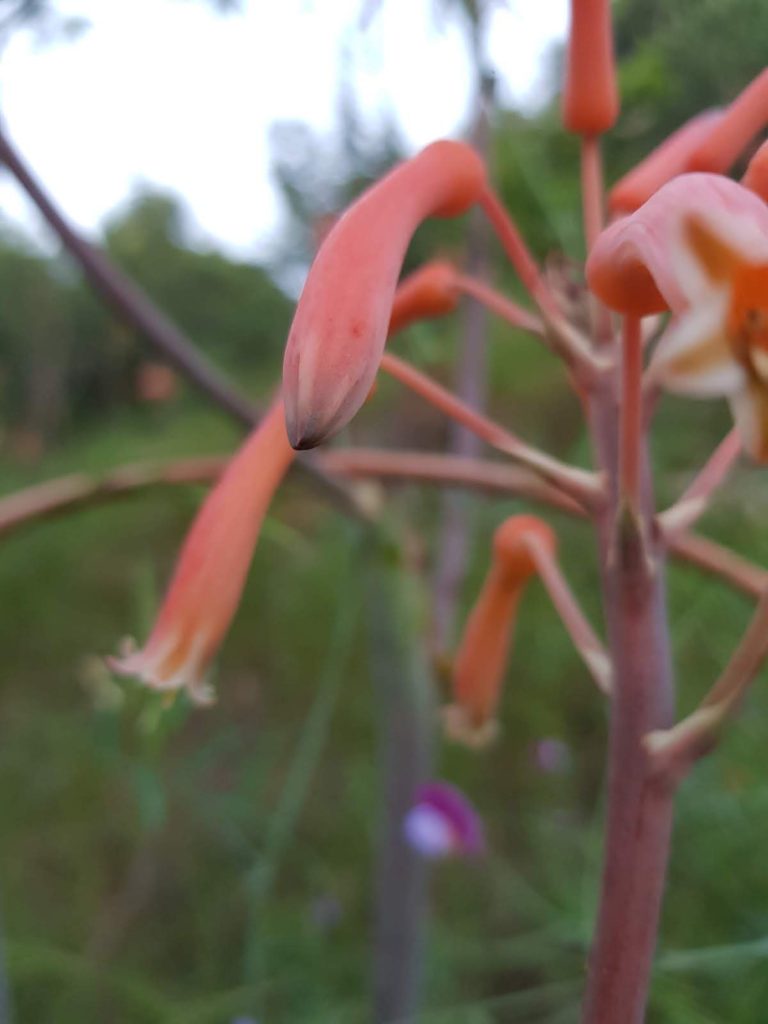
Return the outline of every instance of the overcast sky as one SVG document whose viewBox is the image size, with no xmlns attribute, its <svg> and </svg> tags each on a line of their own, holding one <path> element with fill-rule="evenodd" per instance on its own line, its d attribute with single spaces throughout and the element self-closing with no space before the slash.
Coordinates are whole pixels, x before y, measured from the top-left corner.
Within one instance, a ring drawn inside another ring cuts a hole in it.
<svg viewBox="0 0 768 1024">
<path fill-rule="evenodd" d="M 391 110 L 413 150 L 437 137 L 457 134 L 466 118 L 469 95 L 469 71 L 464 40 L 456 22 L 435 23 L 433 0 L 378 0 L 378 9 L 365 31 L 358 28 L 364 0 L 245 0 L 243 12 L 222 16 L 202 0 L 69 0 L 58 7 L 90 21 L 92 27 L 75 41 L 39 46 L 29 34 L 17 34 L 0 61 L 2 113 L 12 137 L 50 191 L 78 225 L 89 230 L 144 182 L 171 189 L 185 198 L 201 236 L 242 255 L 256 255 L 279 221 L 279 205 L 269 177 L 268 127 L 277 120 L 299 120 L 326 134 L 334 131 L 342 51 L 347 50 L 356 94 L 363 110 L 372 117 Z M 568 0 L 505 0 L 494 10 L 487 52 L 500 76 L 502 102 L 531 105 L 540 94 L 543 53 L 566 31 Z M 1 180 L 0 208 L 5 216 L 27 225 L 33 222 L 26 201 L 9 181 Z"/>
</svg>

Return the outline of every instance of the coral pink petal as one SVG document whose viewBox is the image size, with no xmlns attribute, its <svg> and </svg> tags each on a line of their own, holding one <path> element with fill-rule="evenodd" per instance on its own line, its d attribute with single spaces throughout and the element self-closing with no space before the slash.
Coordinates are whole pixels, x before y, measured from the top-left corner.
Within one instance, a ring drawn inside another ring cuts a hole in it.
<svg viewBox="0 0 768 1024">
<path fill-rule="evenodd" d="M 635 211 L 665 184 L 676 176 L 691 170 L 690 163 L 692 155 L 723 117 L 723 112 L 719 110 L 708 110 L 699 114 L 685 123 L 618 181 L 610 191 L 608 201 L 610 209 L 614 212 L 630 213 Z"/>
<path fill-rule="evenodd" d="M 586 136 L 596 136 L 609 130 L 615 123 L 619 110 L 619 94 L 616 76 L 610 0 L 571 0 L 570 17 L 562 107 L 564 125 L 569 131 Z"/>
<path fill-rule="evenodd" d="M 724 229 L 730 219 L 740 228 L 744 240 L 734 236 L 734 243 L 747 259 L 760 248 L 760 238 L 768 240 L 768 207 L 754 194 L 737 183 L 718 175 L 697 173 L 681 175 L 666 184 L 634 213 L 612 224 L 599 237 L 590 255 L 586 269 L 588 283 L 593 292 L 609 307 L 625 314 L 642 316 L 670 309 L 678 313 L 689 305 L 691 299 L 690 284 L 680 263 L 676 232 L 686 215 L 707 219 L 715 218 Z"/>
<path fill-rule="evenodd" d="M 402 163 L 360 197 L 334 225 L 317 254 L 300 298 L 286 347 L 283 371 L 283 386 L 288 434 L 295 448 L 312 448 L 345 425 L 365 401 L 377 372 L 386 339 L 397 280 L 410 239 L 421 221 L 429 216 L 455 216 L 477 201 L 485 184 L 484 166 L 475 152 L 463 143 L 443 141 L 432 144 L 411 160 Z"/>
<path fill-rule="evenodd" d="M 768 123 L 768 67 L 756 77 L 728 107 L 722 120 L 704 139 L 690 161 L 691 170 L 710 171 L 722 174 L 729 170 L 751 141 Z"/>
<path fill-rule="evenodd" d="M 142 651 L 130 650 L 109 662 L 114 671 L 126 675 L 136 675 L 151 687 L 167 690 L 186 688 L 193 700 L 203 704 L 211 699 L 205 680 L 207 669 L 226 633 L 237 608 L 264 516 L 276 489 L 296 455 L 285 436 L 283 403 L 278 400 L 232 459 L 223 474 L 205 500 L 185 540 L 169 587 L 150 637 Z"/>
</svg>

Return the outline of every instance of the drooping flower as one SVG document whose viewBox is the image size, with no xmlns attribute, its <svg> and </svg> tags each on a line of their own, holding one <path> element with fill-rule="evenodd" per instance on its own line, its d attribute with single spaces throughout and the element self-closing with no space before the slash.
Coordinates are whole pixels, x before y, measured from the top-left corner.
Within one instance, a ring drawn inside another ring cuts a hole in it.
<svg viewBox="0 0 768 1024">
<path fill-rule="evenodd" d="M 609 192 L 609 207 L 615 212 L 631 212 L 637 209 L 668 181 L 680 174 L 691 172 L 713 172 L 719 174 L 726 173 L 768 122 L 768 68 L 757 76 L 733 101 L 726 109 L 705 111 L 690 119 L 621 179 Z M 745 180 L 744 184 L 766 197 L 760 190 Z"/>
<path fill-rule="evenodd" d="M 286 347 L 283 370 L 283 387 L 288 435 L 295 448 L 312 448 L 343 427 L 363 404 L 375 377 L 386 340 L 397 280 L 409 241 L 421 221 L 430 216 L 455 216 L 466 211 L 480 197 L 486 182 L 483 163 L 472 148 L 460 142 L 440 141 L 427 147 L 411 160 L 403 162 L 363 194 L 334 225 L 323 243 L 312 266 L 297 307 Z"/>
<path fill-rule="evenodd" d="M 592 290 L 611 307 L 636 316 L 668 308 L 678 315 L 658 346 L 650 371 L 669 390 L 700 397 L 727 396 L 746 449 L 758 461 L 768 461 L 768 207 L 759 197 L 739 184 L 715 175 L 693 174 L 675 178 L 635 213 L 604 231 L 588 260 L 587 275 Z"/>
<path fill-rule="evenodd" d="M 499 526 L 494 535 L 492 561 L 485 581 L 467 622 L 455 661 L 453 673 L 453 703 L 443 711 L 447 735 L 470 746 L 483 746 L 495 737 L 497 730 L 495 715 L 512 640 L 518 604 L 527 583 L 537 571 L 536 563 L 526 540 L 533 537 L 552 552 L 556 547 L 555 535 L 548 525 L 534 516 L 521 515 L 511 517 Z"/>
<path fill-rule="evenodd" d="M 388 331 L 389 336 L 402 330 L 417 320 L 446 315 L 456 310 L 460 297 L 455 266 L 445 261 L 435 260 L 427 263 L 400 281 L 394 297 Z"/>
<path fill-rule="evenodd" d="M 122 657 L 109 659 L 110 667 L 119 674 L 136 677 L 157 690 L 173 691 L 185 688 L 193 701 L 202 705 L 213 700 L 205 675 L 235 615 L 264 516 L 275 492 L 295 456 L 285 434 L 283 401 L 277 400 L 231 461 L 204 502 L 184 542 L 169 588 L 146 645 L 140 650 L 127 650 Z"/>
<path fill-rule="evenodd" d="M 664 184 L 680 174 L 690 171 L 693 158 L 703 141 L 724 116 L 721 110 L 709 110 L 700 113 L 686 122 L 666 139 L 626 174 L 611 188 L 608 198 L 609 207 L 615 213 L 629 213 L 634 211 L 654 195 Z"/>
<path fill-rule="evenodd" d="M 768 68 L 766 68 L 731 102 L 719 123 L 705 136 L 688 165 L 691 171 L 711 171 L 722 174 L 730 169 L 749 144 L 768 123 Z"/>
<path fill-rule="evenodd" d="M 443 859 L 453 857 L 475 857 L 483 854 L 486 848 L 483 824 L 477 812 L 469 800 L 454 786 L 439 781 L 426 784 L 417 791 L 413 805 L 403 821 L 403 830 L 406 841 L 426 859 Z"/>
<path fill-rule="evenodd" d="M 619 110 L 619 95 L 617 83 L 610 9 L 610 0 L 571 0 L 571 12 L 563 96 L 563 122 L 569 131 L 588 137 L 602 134 L 614 126 Z"/>
</svg>

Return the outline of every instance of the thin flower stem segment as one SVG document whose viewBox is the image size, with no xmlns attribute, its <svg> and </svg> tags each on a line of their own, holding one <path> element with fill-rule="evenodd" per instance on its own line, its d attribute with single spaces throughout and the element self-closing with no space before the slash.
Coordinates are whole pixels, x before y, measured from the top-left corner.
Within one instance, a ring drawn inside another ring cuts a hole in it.
<svg viewBox="0 0 768 1024">
<path fill-rule="evenodd" d="M 380 365 L 383 370 L 417 393 L 423 398 L 497 449 L 533 471 L 587 508 L 595 507 L 603 497 L 604 489 L 598 477 L 593 473 L 570 466 L 528 445 L 502 426 L 470 407 L 441 385 L 405 361 L 389 353 L 384 353 Z"/>
<path fill-rule="evenodd" d="M 538 574 L 574 645 L 585 664 L 598 688 L 606 695 L 611 695 L 611 662 L 605 647 L 586 618 L 563 573 L 555 554 L 542 544 L 534 534 L 526 537 L 524 541 L 535 563 Z"/>
<path fill-rule="evenodd" d="M 760 597 L 768 588 L 768 571 L 712 540 L 696 533 L 683 532 L 679 534 L 673 534 L 670 544 L 671 553 L 678 559 L 685 561 L 708 573 L 715 575 L 734 588 L 753 597 Z"/>
<path fill-rule="evenodd" d="M 654 770 L 672 782 L 680 782 L 696 760 L 710 752 L 716 745 L 719 733 L 727 718 L 731 716 L 740 705 L 768 654 L 768 590 L 761 597 L 746 632 L 720 677 L 695 711 L 670 729 L 654 731 L 645 737 L 644 744 Z"/>
<path fill-rule="evenodd" d="M 581 144 L 581 177 L 584 229 L 587 251 L 591 250 L 603 227 L 604 219 L 604 188 L 601 151 L 599 137 L 583 137 Z"/>
<path fill-rule="evenodd" d="M 565 319 L 556 300 L 504 205 L 490 187 L 486 186 L 480 195 L 479 204 L 486 214 L 506 254 L 524 286 L 537 304 L 546 323 L 553 347 L 579 377 L 582 383 L 590 385 L 605 366 L 593 353 L 586 338 L 582 337 Z"/>
<path fill-rule="evenodd" d="M 577 516 L 584 516 L 584 509 L 561 491 L 525 468 L 466 456 L 420 451 L 354 447 L 350 448 L 332 448 L 322 453 L 320 460 L 325 469 L 349 478 L 377 478 L 468 487 L 497 494 L 516 495 Z M 0 533 L 2 530 L 2 502 L 0 502 Z"/>
<path fill-rule="evenodd" d="M 743 450 L 742 439 L 738 429 L 734 427 L 717 447 L 700 471 L 678 501 L 657 518 L 664 536 L 668 541 L 674 534 L 691 527 L 704 512 L 708 506 L 714 493 L 721 485 Z"/>
<path fill-rule="evenodd" d="M 642 433 L 642 339 L 640 318 L 627 315 L 624 319 L 623 338 L 621 399 L 621 445 L 620 468 L 622 495 L 629 507 L 636 510 L 640 508 L 640 456 Z"/>
<path fill-rule="evenodd" d="M 481 281 L 466 275 L 458 274 L 455 281 L 458 290 L 471 297 L 514 327 L 527 331 L 546 340 L 545 326 L 540 319 Z"/>
</svg>

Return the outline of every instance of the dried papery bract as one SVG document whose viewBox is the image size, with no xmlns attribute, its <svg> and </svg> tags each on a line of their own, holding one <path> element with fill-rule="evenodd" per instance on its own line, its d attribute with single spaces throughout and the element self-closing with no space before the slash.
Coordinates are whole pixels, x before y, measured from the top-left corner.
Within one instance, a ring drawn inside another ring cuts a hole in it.
<svg viewBox="0 0 768 1024">
<path fill-rule="evenodd" d="M 232 460 L 203 504 L 185 540 L 168 591 L 146 645 L 141 650 L 127 651 L 122 657 L 109 659 L 110 668 L 121 675 L 135 676 L 154 689 L 172 691 L 185 688 L 195 703 L 208 703 L 213 698 L 205 675 L 230 625 L 238 605 L 263 519 L 275 491 L 296 455 L 285 434 L 283 404 L 278 399 Z"/>
<path fill-rule="evenodd" d="M 483 746 L 493 739 L 497 731 L 495 715 L 511 644 L 518 604 L 526 584 L 537 571 L 536 562 L 526 541 L 532 537 L 553 553 L 556 547 L 555 535 L 547 524 L 533 516 L 521 515 L 508 518 L 495 532 L 491 565 L 483 586 L 467 622 L 455 661 L 453 675 L 453 703 L 443 711 L 446 731 L 450 737 L 471 746 Z"/>
<path fill-rule="evenodd" d="M 698 114 L 680 127 L 618 181 L 610 191 L 608 199 L 610 210 L 615 213 L 631 213 L 653 196 L 662 186 L 675 177 L 691 170 L 692 158 L 702 143 L 724 116 L 721 110 L 709 110 Z"/>
<path fill-rule="evenodd" d="M 343 427 L 361 407 L 376 374 L 387 336 L 395 288 L 407 247 L 417 226 L 428 216 L 456 216 L 466 211 L 479 197 L 485 184 L 485 172 L 481 160 L 469 145 L 443 140 L 432 144 L 412 159 L 399 165 L 358 199 L 335 224 L 317 254 L 300 299 L 288 339 L 283 366 L 283 387 L 288 435 L 294 448 L 312 448 Z"/>
<path fill-rule="evenodd" d="M 761 197 L 764 201 L 768 202 L 768 141 L 766 141 L 760 147 L 750 161 L 742 180 L 744 186 Z"/>
<path fill-rule="evenodd" d="M 394 334 L 419 320 L 446 315 L 456 310 L 459 300 L 458 278 L 456 268 L 448 262 L 435 260 L 424 265 L 400 281 L 394 297 L 388 331 L 388 335 Z"/>
<path fill-rule="evenodd" d="M 619 94 L 617 84 L 610 9 L 610 0 L 571 0 L 571 16 L 568 42 L 562 112 L 565 126 L 571 132 L 589 137 L 601 135 L 614 125 L 619 111 Z"/>
<path fill-rule="evenodd" d="M 749 144 L 768 123 L 768 68 L 766 68 L 745 88 L 726 110 L 723 118 L 705 138 L 691 159 L 689 166 L 691 170 L 710 171 L 723 174 L 730 169 Z"/>
</svg>

